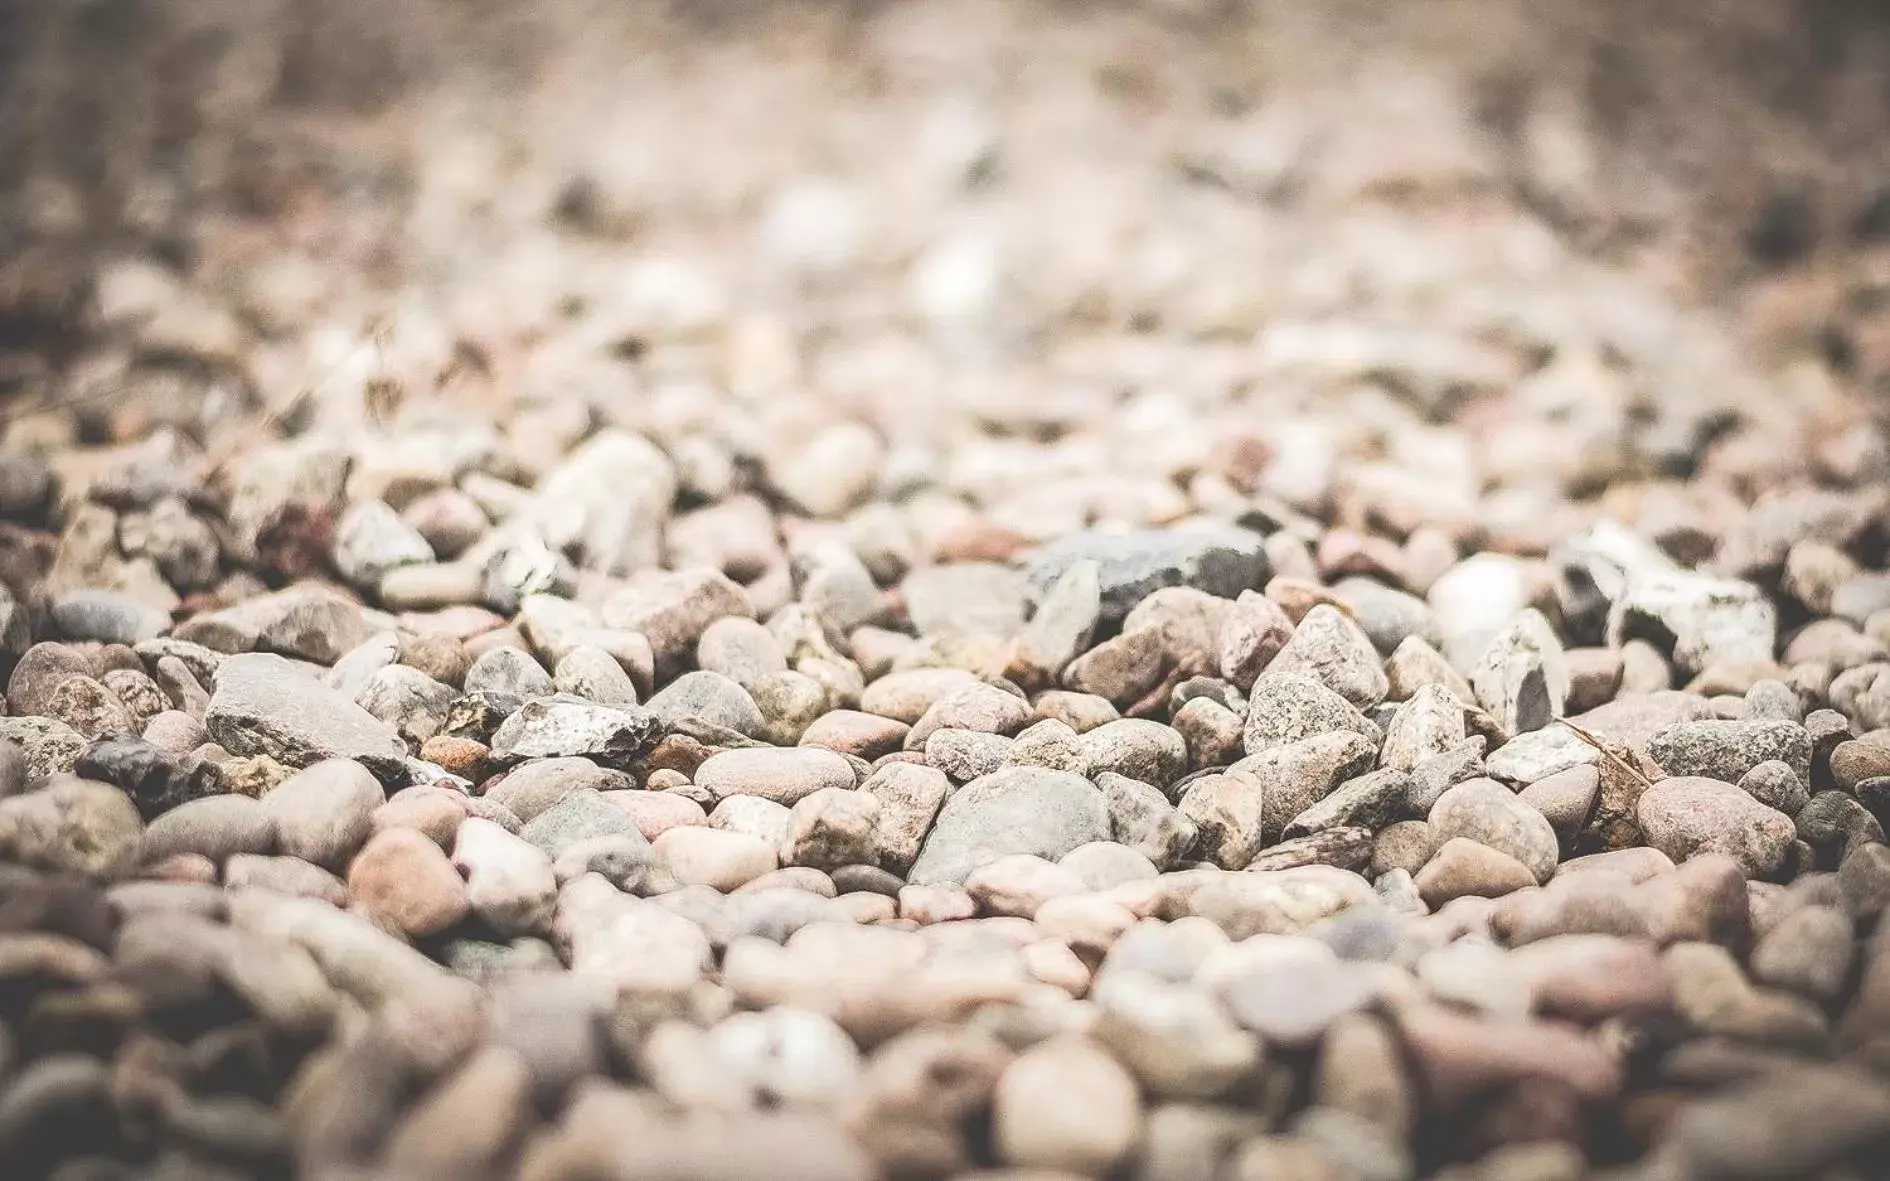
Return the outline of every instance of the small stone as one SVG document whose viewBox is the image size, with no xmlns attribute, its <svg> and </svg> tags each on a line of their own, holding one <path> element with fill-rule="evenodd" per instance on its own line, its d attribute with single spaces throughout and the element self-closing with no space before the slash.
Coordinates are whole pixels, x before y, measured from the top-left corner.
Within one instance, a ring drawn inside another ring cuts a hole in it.
<svg viewBox="0 0 1890 1181">
<path fill-rule="evenodd" d="M 151 820 L 144 834 L 143 856 L 147 863 L 184 853 L 199 854 L 220 865 L 234 854 L 269 854 L 276 848 L 275 823 L 262 803 L 242 796 L 220 795 L 190 800 Z"/>
<path fill-rule="evenodd" d="M 756 837 L 771 847 L 779 849 L 786 839 L 791 825 L 792 810 L 781 803 L 755 796 L 735 795 L 721 800 L 710 814 L 708 824 L 712 828 Z"/>
<path fill-rule="evenodd" d="M 817 747 L 797 748 L 760 748 L 724 751 L 711 756 L 698 768 L 693 781 L 719 799 L 734 795 L 752 795 L 790 806 L 814 792 L 829 788 L 850 789 L 857 785 L 853 767 L 840 755 Z"/>
<path fill-rule="evenodd" d="M 1105 724 L 1083 734 L 1081 739 L 1092 775 L 1110 771 L 1163 788 L 1181 776 L 1187 768 L 1189 751 L 1180 735 L 1172 728 L 1145 719 L 1125 719 Z"/>
<path fill-rule="evenodd" d="M 1646 633 L 1649 639 L 1671 638 L 1673 663 L 1684 672 L 1693 675 L 1716 663 L 1772 661 L 1776 651 L 1777 612 L 1757 587 L 1747 582 L 1676 571 L 1634 581 L 1612 607 L 1608 624 L 1609 646 L 1617 647 Z"/>
<path fill-rule="evenodd" d="M 1655 734 L 1647 746 L 1650 758 L 1670 776 L 1711 778 L 1734 784 L 1760 763 L 1777 760 L 1787 763 L 1802 781 L 1809 782 L 1812 750 L 1808 733 L 1796 722 L 1773 720 L 1729 721 L 1712 720 L 1676 723 Z"/>
<path fill-rule="evenodd" d="M 934 733 L 928 741 L 925 751 L 925 762 L 943 771 L 954 781 L 965 782 L 990 774 L 1004 767 L 1008 763 L 1013 740 L 1000 735 L 960 730 L 942 730 Z"/>
<path fill-rule="evenodd" d="M 648 639 L 655 657 L 657 678 L 665 680 L 681 671 L 707 627 L 718 619 L 730 616 L 753 618 L 754 609 L 743 589 L 716 569 L 694 568 L 672 572 L 645 570 L 636 574 L 603 604 L 600 615 L 608 627 L 641 633 Z"/>
<path fill-rule="evenodd" d="M 111 644 L 132 645 L 156 638 L 170 629 L 171 621 L 167 611 L 149 605 L 127 594 L 105 589 L 80 589 L 61 595 L 51 603 L 51 621 L 59 634 L 71 640 L 88 640 Z"/>
<path fill-rule="evenodd" d="M 1421 685 L 1396 711 L 1385 729 L 1379 762 L 1386 768 L 1410 772 L 1426 760 L 1457 747 L 1466 739 L 1463 703 L 1440 684 Z"/>
<path fill-rule="evenodd" d="M 204 721 L 213 738 L 234 755 L 265 755 L 291 767 L 308 767 L 328 759 L 355 759 L 382 777 L 393 778 L 403 773 L 407 748 L 395 731 L 340 694 L 305 676 L 281 656 L 255 654 L 229 657 L 218 668 L 216 689 Z"/>
<path fill-rule="evenodd" d="M 322 761 L 292 775 L 264 797 L 261 805 L 274 826 L 280 851 L 330 869 L 343 868 L 372 832 L 372 815 L 387 799 L 381 786 L 360 764 L 342 758 Z"/>
<path fill-rule="evenodd" d="M 1119 718 L 1120 714 L 1108 700 L 1091 694 L 1061 690 L 1047 690 L 1036 698 L 1036 711 L 1039 718 L 1061 722 L 1080 734 Z"/>
<path fill-rule="evenodd" d="M 1160 869 L 1171 868 L 1189 854 L 1196 844 L 1198 829 L 1193 819 L 1174 808 L 1160 790 L 1148 784 L 1118 775 L 1105 773 L 1096 779 L 1103 791 L 1109 815 L 1112 839 L 1146 857 Z"/>
<path fill-rule="evenodd" d="M 1371 707 L 1386 699 L 1390 685 L 1375 649 L 1359 626 L 1335 607 L 1323 605 L 1310 610 L 1294 631 L 1293 637 L 1268 666 L 1264 679 L 1297 674 L 1315 680 L 1360 708 Z"/>
<path fill-rule="evenodd" d="M 528 823 L 570 795 L 580 791 L 614 792 L 630 788 L 633 782 L 624 772 L 599 766 L 589 759 L 580 757 L 554 757 L 522 763 L 486 788 L 484 798 L 507 808 L 522 821 Z"/>
<path fill-rule="evenodd" d="M 783 864 L 833 870 L 848 865 L 870 863 L 877 859 L 880 824 L 880 801 L 875 793 L 828 787 L 805 797 L 795 804 L 781 854 Z"/>
<path fill-rule="evenodd" d="M 1082 1039 L 1060 1037 L 1033 1047 L 1008 1065 L 998 1083 L 993 1101 L 994 1134 L 998 1156 L 1007 1164 L 1091 1176 L 1105 1176 L 1126 1158 L 1141 1134 L 1141 1109 L 1135 1081 L 1111 1056 Z"/>
<path fill-rule="evenodd" d="M 912 727 L 904 743 L 907 750 L 922 750 L 929 736 L 941 729 L 959 729 L 993 734 L 1014 735 L 1032 720 L 1030 704 L 1018 696 L 992 685 L 980 684 L 966 686 L 936 700 Z"/>
<path fill-rule="evenodd" d="M 1537 730 L 1565 712 L 1569 677 L 1560 640 L 1541 613 L 1532 609 L 1523 611 L 1493 638 L 1468 677 L 1478 703 L 1488 710 L 1507 733 L 1516 734 Z"/>
<path fill-rule="evenodd" d="M 1243 590 L 1223 618 L 1216 642 L 1216 663 L 1220 675 L 1243 691 L 1249 691 L 1266 668 L 1291 639 L 1294 624 L 1275 602 L 1257 591 Z"/>
<path fill-rule="evenodd" d="M 1193 989 L 1125 973 L 1096 990 L 1094 998 L 1101 1010 L 1092 1036 L 1125 1065 L 1149 1094 L 1166 1098 L 1205 1099 L 1223 1094 L 1255 1074 L 1264 1056 L 1257 1038 L 1234 1023 L 1210 997 Z"/>
<path fill-rule="evenodd" d="M 1086 889 L 1083 880 L 1073 871 L 1031 854 L 1014 854 L 1001 857 L 974 870 L 964 881 L 965 890 L 986 914 L 1032 919 L 1044 903 L 1050 899 L 1078 895 Z"/>
<path fill-rule="evenodd" d="M 1415 636 L 1404 640 L 1385 661 L 1389 700 L 1408 700 L 1424 687 L 1433 685 L 1448 691 L 1453 699 L 1468 704 L 1476 698 L 1467 680 L 1457 672 L 1437 649 Z"/>
<path fill-rule="evenodd" d="M 593 646 L 581 645 L 568 652 L 558 661 L 554 670 L 552 685 L 555 691 L 607 705 L 620 706 L 636 706 L 640 701 L 634 680 L 617 659 L 604 649 Z"/>
<path fill-rule="evenodd" d="M 46 706 L 46 716 L 64 722 L 84 738 L 97 739 L 111 735 L 134 736 L 140 728 L 131 713 L 114 693 L 101 682 L 86 676 L 74 676 L 65 679 L 53 692 Z"/>
<path fill-rule="evenodd" d="M 584 789 L 569 793 L 525 823 L 519 835 L 528 842 L 542 850 L 548 859 L 554 861 L 575 845 L 605 837 L 611 837 L 637 845 L 645 844 L 645 840 L 634 820 L 609 802 L 596 790 Z"/>
<path fill-rule="evenodd" d="M 860 700 L 861 710 L 911 725 L 917 723 L 936 701 L 961 689 L 981 683 L 972 673 L 956 668 L 921 668 L 888 674 L 868 685 Z"/>
<path fill-rule="evenodd" d="M 509 937 L 547 929 L 557 903 L 557 884 L 550 861 L 540 849 L 492 821 L 470 816 L 456 831 L 451 863 L 465 879 L 471 911 L 500 934 Z"/>
<path fill-rule="evenodd" d="M 354 504 L 341 518 L 336 527 L 334 558 L 336 569 L 353 585 L 365 588 L 377 586 L 387 572 L 401 566 L 435 561 L 435 554 L 424 536 L 383 501 L 369 500 Z"/>
<path fill-rule="evenodd" d="M 351 898 L 367 912 L 412 939 L 434 936 L 458 924 L 471 912 L 467 886 L 438 844 L 414 829 L 392 828 L 377 833 L 363 847 L 348 866 L 347 884 Z"/>
<path fill-rule="evenodd" d="M 444 726 L 458 694 L 449 686 L 434 680 L 418 670 L 402 665 L 391 665 L 374 673 L 355 699 L 357 704 L 375 718 L 392 727 L 403 740 L 416 746 L 435 736 Z"/>
<path fill-rule="evenodd" d="M 1564 848 L 1572 847 L 1576 837 L 1587 825 L 1599 796 L 1601 777 L 1599 770 L 1593 765 L 1581 765 L 1558 772 L 1526 787 L 1518 794 L 1518 798 L 1541 813 L 1551 824 Z"/>
<path fill-rule="evenodd" d="M 1769 760 L 1757 764 L 1738 779 L 1738 786 L 1759 803 L 1789 816 L 1794 816 L 1810 802 L 1810 795 L 1804 780 L 1792 766 L 1782 760 Z"/>
<path fill-rule="evenodd" d="M 1415 876 L 1417 887 L 1426 904 L 1434 909 L 1462 896 L 1494 898 L 1537 884 L 1536 878 L 1529 868 L 1508 854 L 1464 837 L 1452 837 L 1445 842 Z"/>
<path fill-rule="evenodd" d="M 1043 594 L 1028 623 L 1017 633 L 1005 675 L 1028 688 L 1054 684 L 1072 660 L 1088 647 L 1102 610 L 1100 572 L 1096 561 L 1081 559 L 1071 562 Z"/>
<path fill-rule="evenodd" d="M 562 695 L 530 700 L 507 718 L 491 736 L 492 757 L 505 763 L 537 758 L 584 757 L 606 767 L 623 769 L 651 750 L 662 735 L 663 723 L 645 708 L 605 706 Z"/>
<path fill-rule="evenodd" d="M 39 870 L 73 873 L 96 878 L 115 878 L 135 869 L 141 852 L 143 825 L 135 807 L 123 792 L 110 785 L 77 778 L 58 778 L 36 791 L 0 799 L 0 861 Z"/>
<path fill-rule="evenodd" d="M 1268 840 L 1278 839 L 1287 823 L 1336 790 L 1342 783 L 1369 771 L 1376 752 L 1371 741 L 1353 731 L 1341 730 L 1308 738 L 1243 759 L 1232 767 L 1229 773 L 1247 775 L 1257 784 L 1265 800 L 1264 837 Z"/>
<path fill-rule="evenodd" d="M 1265 792 L 1260 783 L 1235 768 L 1223 773 L 1211 774 L 1192 780 L 1182 792 L 1176 811 L 1193 826 L 1198 835 L 1193 848 L 1197 855 L 1225 869 L 1243 869 L 1264 845 Z"/>
<path fill-rule="evenodd" d="M 1546 817 L 1492 779 L 1473 779 L 1446 790 L 1427 816 L 1433 832 L 1440 843 L 1462 836 L 1513 857 L 1529 869 L 1538 882 L 1545 882 L 1555 870 L 1559 854 L 1556 834 Z"/>
<path fill-rule="evenodd" d="M 652 843 L 655 851 L 678 881 L 686 885 L 704 885 L 728 893 L 775 869 L 778 863 L 775 847 L 758 837 L 710 828 L 684 826 L 667 830 Z"/>
<path fill-rule="evenodd" d="M 1247 753 L 1244 716 L 1207 696 L 1188 699 L 1173 715 L 1173 725 L 1184 741 L 1192 762 L 1199 766 L 1217 766 L 1231 764 Z"/>
<path fill-rule="evenodd" d="M 1270 672 L 1255 685 L 1249 703 L 1244 734 L 1245 750 L 1251 755 L 1298 742 L 1303 739 L 1342 730 L 1359 734 L 1376 746 L 1384 739 L 1381 730 L 1343 697 L 1312 678 Z M 1461 707 L 1457 713 L 1461 729 Z"/>
<path fill-rule="evenodd" d="M 1373 1003 L 1380 991 L 1379 979 L 1364 966 L 1340 961 L 1324 943 L 1300 936 L 1264 935 L 1230 946 L 1221 956 L 1203 966 L 1204 984 L 1219 995 L 1239 1024 L 1259 1034 L 1266 1045 L 1287 1048 L 1312 1047 L 1334 1022 Z"/>
<path fill-rule="evenodd" d="M 1357 826 L 1375 832 L 1400 819 L 1406 807 L 1410 785 L 1408 776 L 1395 770 L 1381 769 L 1349 780 L 1320 801 L 1311 805 L 1287 823 L 1281 835 L 1288 840 L 1339 827 Z"/>
<path fill-rule="evenodd" d="M 1087 780 L 1062 772 L 1023 767 L 1002 769 L 970 782 L 947 799 L 908 876 L 913 884 L 961 883 L 975 868 L 1007 854 L 1024 853 L 1055 859 L 1080 845 L 1109 837 L 1108 815 L 1101 792 Z"/>
<path fill-rule="evenodd" d="M 27 778 L 73 772 L 78 761 L 89 745 L 85 738 L 66 724 L 50 717 L 0 717 L 0 738 L 14 745 L 20 753 Z"/>
<path fill-rule="evenodd" d="M 1007 565 L 979 562 L 965 562 L 925 567 L 909 572 L 900 587 L 914 630 L 923 636 L 959 635 L 1009 638 L 1018 633 L 1024 624 L 1026 588 L 1023 577 Z"/>
<path fill-rule="evenodd" d="M 1855 955 L 1854 931 L 1850 916 L 1831 907 L 1812 905 L 1793 910 L 1759 940 L 1751 955 L 1751 970 L 1754 981 L 1767 986 L 1788 990 L 1825 1005 L 1835 1000 L 1847 984 Z"/>
<path fill-rule="evenodd" d="M 1078 657 L 1065 670 L 1062 683 L 1069 689 L 1103 698 L 1118 707 L 1130 707 L 1161 684 L 1168 671 L 1167 656 L 1161 632 L 1151 628 L 1122 634 L 1104 641 Z"/>
<path fill-rule="evenodd" d="M 749 691 L 733 680 L 717 672 L 695 671 L 683 675 L 649 699 L 648 708 L 672 728 L 693 719 L 723 727 L 750 737 L 760 737 L 766 727 L 766 720 Z"/>
<path fill-rule="evenodd" d="M 1772 810 L 1730 784 L 1701 777 L 1677 777 L 1658 781 L 1639 798 L 1638 819 L 1649 845 L 1679 862 L 1704 853 L 1720 853 L 1732 857 L 1747 877 L 1767 878 L 1781 867 L 1797 833 L 1790 817 Z"/>
<path fill-rule="evenodd" d="M 1268 570 L 1262 536 L 1235 528 L 1213 530 L 1121 533 L 1086 532 L 1067 535 L 1040 550 L 1026 565 L 1026 575 L 1039 602 L 1071 566 L 1086 560 L 1096 564 L 1101 606 L 1101 621 L 1105 626 L 1120 623 L 1133 606 L 1161 587 L 1186 586 L 1228 599 L 1264 583 Z"/>
</svg>

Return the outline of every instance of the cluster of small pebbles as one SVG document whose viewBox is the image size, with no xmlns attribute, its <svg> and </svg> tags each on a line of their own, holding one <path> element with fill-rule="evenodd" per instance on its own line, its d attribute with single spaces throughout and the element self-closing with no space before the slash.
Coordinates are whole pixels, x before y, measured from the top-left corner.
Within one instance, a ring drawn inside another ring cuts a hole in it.
<svg viewBox="0 0 1890 1181">
<path fill-rule="evenodd" d="M 1437 100 L 1418 124 L 1365 120 L 1284 170 L 1273 105 L 1230 113 L 1198 56 L 1139 52 L 1180 18 L 904 5 L 881 12 L 829 59 L 691 48 L 686 68 L 622 83 L 658 112 L 697 102 L 729 140 L 670 145 L 666 178 L 581 176 L 528 153 L 504 181 L 472 132 L 432 124 L 417 205 L 431 238 L 475 241 L 490 265 L 417 271 L 367 353 L 337 323 L 354 304 L 345 201 L 314 192 L 292 217 L 206 224 L 193 271 L 152 256 L 108 261 L 97 278 L 98 341 L 63 379 L 70 403 L 5 420 L 0 448 L 0 1174 L 63 1181 L 1416 1181 L 1725 1181 L 1878 1176 L 1890 1144 L 1890 450 L 1868 404 L 1806 361 L 1773 374 L 1633 276 L 1584 262 L 1504 189 L 1470 118 L 1405 74 L 1381 85 Z M 759 96 L 840 142 L 850 116 L 913 148 L 911 160 L 870 152 L 819 185 L 736 117 Z M 709 182 L 758 229 L 717 239 L 680 199 Z M 1003 234 L 1081 192 L 1035 255 L 1006 254 Z M 1126 104 L 1148 121 L 1133 153 L 1082 136 Z M 999 84 L 965 65 L 1048 44 L 1065 51 Z M 896 227 L 868 217 L 895 172 L 913 204 Z M 1257 259 L 1301 234 L 1306 264 L 1291 274 Z M 82 402 L 104 375 L 134 396 Z M 889 94 L 840 85 L 874 68 Z"/>
</svg>

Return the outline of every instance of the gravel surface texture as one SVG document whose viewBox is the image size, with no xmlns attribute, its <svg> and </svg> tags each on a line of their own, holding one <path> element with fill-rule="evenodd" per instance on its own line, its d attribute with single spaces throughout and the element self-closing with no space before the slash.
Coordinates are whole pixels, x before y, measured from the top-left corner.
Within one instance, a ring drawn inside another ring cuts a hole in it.
<svg viewBox="0 0 1890 1181">
<path fill-rule="evenodd" d="M 77 355 L 17 366 L 0 455 L 0 1175 L 66 1181 L 1417 1181 L 1862 1181 L 1890 1153 L 1890 450 L 1877 405 L 1831 354 L 1748 349 L 1789 302 L 1783 280 L 1735 317 L 1661 280 L 1657 255 L 1597 257 L 1539 199 L 1552 180 L 1580 202 L 1583 127 L 1551 104 L 1531 109 L 1522 153 L 1438 76 L 1379 62 L 1344 94 L 1257 89 L 1192 13 L 928 3 L 726 37 L 652 23 L 645 52 L 604 91 L 580 68 L 515 92 L 414 105 L 247 164 L 257 206 L 195 217 L 191 257 L 119 251 L 95 263 Z"/>
</svg>

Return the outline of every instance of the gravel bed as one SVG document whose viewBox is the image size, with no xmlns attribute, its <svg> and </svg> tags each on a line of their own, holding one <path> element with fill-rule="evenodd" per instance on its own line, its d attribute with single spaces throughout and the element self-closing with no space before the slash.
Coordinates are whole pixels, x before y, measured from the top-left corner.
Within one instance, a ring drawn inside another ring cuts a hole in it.
<svg viewBox="0 0 1890 1181">
<path fill-rule="evenodd" d="M 1632 266 L 1584 255 L 1516 184 L 1468 99 L 1424 72 L 1367 71 L 1342 119 L 1292 95 L 1247 104 L 1228 50 L 1186 31 L 1195 15 L 937 4 L 720 39 L 661 26 L 599 129 L 551 82 L 522 94 L 505 135 L 453 98 L 342 126 L 302 157 L 260 163 L 278 204 L 201 218 L 189 264 L 152 252 L 96 260 L 78 356 L 24 373 L 0 438 L 0 1174 L 63 1181 L 749 1181 L 1725 1181 L 1879 1176 L 1890 1144 L 1890 450 L 1876 405 L 1823 359 L 1753 354 L 1739 327 Z"/>
</svg>

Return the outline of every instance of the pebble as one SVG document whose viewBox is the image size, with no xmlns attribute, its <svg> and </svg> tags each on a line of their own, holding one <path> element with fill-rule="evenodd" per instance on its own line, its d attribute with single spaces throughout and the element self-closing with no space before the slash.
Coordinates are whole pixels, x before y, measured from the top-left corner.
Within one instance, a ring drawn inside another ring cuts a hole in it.
<svg viewBox="0 0 1890 1181">
<path fill-rule="evenodd" d="M 360 764 L 341 758 L 321 761 L 289 777 L 262 798 L 261 809 L 273 824 L 279 851 L 325 868 L 341 869 L 370 836 L 374 812 L 387 800 L 381 785 Z"/>
<path fill-rule="evenodd" d="M 1649 756 L 1670 777 L 1704 777 L 1736 784 L 1757 765 L 1774 761 L 1785 762 L 1802 781 L 1809 783 L 1812 750 L 1809 734 L 1796 722 L 1779 720 L 1687 721 L 1663 729 L 1652 737 L 1647 747 Z"/>
<path fill-rule="evenodd" d="M 1359 708 L 1369 708 L 1386 699 L 1390 685 L 1375 648 L 1359 626 L 1334 606 L 1323 605 L 1312 608 L 1300 621 L 1288 643 L 1267 667 L 1265 679 L 1297 674 L 1318 682 Z"/>
<path fill-rule="evenodd" d="M 1440 844 L 1461 836 L 1510 856 L 1525 866 L 1538 883 L 1547 881 L 1556 869 L 1559 849 L 1555 831 L 1546 817 L 1493 779 L 1473 779 L 1452 787 L 1440 797 L 1427 816 L 1432 832 Z"/>
<path fill-rule="evenodd" d="M 974 869 L 1007 854 L 1028 853 L 1052 860 L 1087 842 L 1109 839 L 1108 815 L 1101 792 L 1088 780 L 1064 772 L 1022 767 L 1002 769 L 971 781 L 947 798 L 907 877 L 915 885 L 961 884 Z"/>
<path fill-rule="evenodd" d="M 1025 571 L 1033 594 L 1040 602 L 1069 568 L 1084 560 L 1095 563 L 1101 607 L 1100 621 L 1104 626 L 1120 623 L 1134 605 L 1162 587 L 1187 586 L 1226 599 L 1264 584 L 1268 571 L 1263 539 L 1257 534 L 1235 529 L 1207 529 L 1196 531 L 1151 531 L 1115 534 L 1095 532 L 1069 534 L 1040 549 L 1026 564 Z"/>
<path fill-rule="evenodd" d="M 753 835 L 705 827 L 679 826 L 661 833 L 652 844 L 657 854 L 677 880 L 685 885 L 703 885 L 728 893 L 777 868 L 778 860 L 775 844 Z"/>
<path fill-rule="evenodd" d="M 607 836 L 639 846 L 647 843 L 633 819 L 607 801 L 599 791 L 589 788 L 571 792 L 524 823 L 519 835 L 543 851 L 548 859 L 555 861 L 566 851 L 576 845 Z"/>
<path fill-rule="evenodd" d="M 788 829 L 779 853 L 783 864 L 832 870 L 848 865 L 873 863 L 878 857 L 881 807 L 879 796 L 871 792 L 828 787 L 803 798 L 793 806 Z"/>
<path fill-rule="evenodd" d="M 1134 1080 L 1114 1059 L 1085 1040 L 1050 1039 L 1020 1054 L 1004 1071 L 996 1086 L 992 1112 L 996 1152 L 1007 1165 L 1103 1177 L 1127 1157 L 1139 1138 L 1142 1118 L 1139 1095 Z"/>
<path fill-rule="evenodd" d="M 572 756 L 539 759 L 519 764 L 485 789 L 484 798 L 505 807 L 522 821 L 529 822 L 574 793 L 586 790 L 605 792 L 621 791 L 633 786 L 633 780 L 624 772 L 600 766 L 588 758 Z"/>
<path fill-rule="evenodd" d="M 719 800 L 736 795 L 754 796 L 790 806 L 820 790 L 830 788 L 851 789 L 858 783 L 852 766 L 840 754 L 814 747 L 784 749 L 768 748 L 723 751 L 710 756 L 697 770 L 693 781 Z"/>
<path fill-rule="evenodd" d="M 684 674 L 653 696 L 648 703 L 648 709 L 666 724 L 673 727 L 691 720 L 712 724 L 752 738 L 762 736 L 766 727 L 766 720 L 751 694 L 735 681 L 717 672 L 696 671 Z"/>
<path fill-rule="evenodd" d="M 0 860 L 23 867 L 65 872 L 103 879 L 120 877 L 134 870 L 140 857 L 144 826 L 133 803 L 118 788 L 88 780 L 61 777 L 37 790 L 0 799 Z"/>
<path fill-rule="evenodd" d="M 1683 776 L 1658 781 L 1640 797 L 1637 815 L 1648 844 L 1679 862 L 1706 852 L 1730 855 L 1747 877 L 1766 878 L 1780 870 L 1798 833 L 1791 818 L 1766 806 L 1730 784 L 1708 778 Z"/>
<path fill-rule="evenodd" d="M 1535 874 L 1523 863 L 1507 853 L 1464 837 L 1451 837 L 1446 840 L 1415 874 L 1415 884 L 1426 905 L 1435 910 L 1460 897 L 1469 896 L 1495 898 L 1537 884 Z"/>
<path fill-rule="evenodd" d="M 583 757 L 608 768 L 623 769 L 653 748 L 662 735 L 663 724 L 654 714 L 643 708 L 606 706 L 563 695 L 531 699 L 503 721 L 491 737 L 492 758 L 507 763 L 540 758 Z"/>
<path fill-rule="evenodd" d="M 351 899 L 366 912 L 413 940 L 440 934 L 463 921 L 472 910 L 467 885 L 439 845 L 420 832 L 406 828 L 383 829 L 368 840 L 348 866 L 347 885 Z"/>
<path fill-rule="evenodd" d="M 201 855 L 220 865 L 234 854 L 270 854 L 277 844 L 276 824 L 268 808 L 257 800 L 235 795 L 218 795 L 188 801 L 154 818 L 145 829 L 142 856 L 148 863 L 187 853 Z"/>
<path fill-rule="evenodd" d="M 497 932 L 506 937 L 542 931 L 550 924 L 557 901 L 557 884 L 550 861 L 543 851 L 496 823 L 480 817 L 469 817 L 457 830 L 452 851 L 452 864 L 465 879 L 471 911 Z"/>
<path fill-rule="evenodd" d="M 308 767 L 326 760 L 354 760 L 387 780 L 403 774 L 407 747 L 393 728 L 378 720 L 349 699 L 301 673 L 290 661 L 275 655 L 253 654 L 229 657 L 218 668 L 215 688 L 204 721 L 212 737 L 233 755 L 266 756 L 294 769 Z"/>
<path fill-rule="evenodd" d="M 1254 686 L 1249 702 L 1244 731 L 1245 751 L 1251 755 L 1338 730 L 1350 730 L 1377 745 L 1385 739 L 1381 729 L 1338 693 L 1309 677 L 1270 673 Z M 1461 731 L 1461 707 L 1456 712 Z"/>
</svg>

